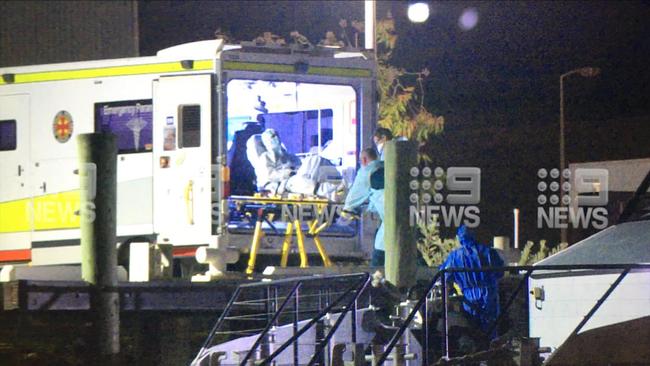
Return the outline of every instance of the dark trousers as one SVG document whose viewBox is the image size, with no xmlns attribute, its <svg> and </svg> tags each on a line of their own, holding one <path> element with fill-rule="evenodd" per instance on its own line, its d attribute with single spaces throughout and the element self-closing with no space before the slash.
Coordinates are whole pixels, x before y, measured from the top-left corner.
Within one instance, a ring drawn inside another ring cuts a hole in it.
<svg viewBox="0 0 650 366">
<path fill-rule="evenodd" d="M 373 249 L 371 262 L 370 263 L 371 266 L 375 267 L 379 267 L 384 266 L 385 258 L 385 251 L 383 250 Z"/>
</svg>

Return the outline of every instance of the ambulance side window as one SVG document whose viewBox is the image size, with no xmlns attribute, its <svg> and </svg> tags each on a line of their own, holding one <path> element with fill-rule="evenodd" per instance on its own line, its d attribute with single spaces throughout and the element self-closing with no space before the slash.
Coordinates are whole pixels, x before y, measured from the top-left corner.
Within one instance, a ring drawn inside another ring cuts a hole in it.
<svg viewBox="0 0 650 366">
<path fill-rule="evenodd" d="M 148 152 L 152 151 L 152 139 L 153 111 L 152 99 L 146 100 L 139 100 L 97 103 L 95 105 L 95 126 L 97 132 L 115 133 L 117 140 L 118 154 L 122 154 Z"/>
<path fill-rule="evenodd" d="M 200 146 L 201 127 L 200 112 L 201 112 L 200 105 L 180 105 L 179 108 L 180 134 L 179 142 L 180 148 L 196 147 Z"/>
<path fill-rule="evenodd" d="M 16 120 L 4 120 L 0 122 L 0 151 L 5 151 L 16 150 L 17 141 L 16 130 Z"/>
</svg>

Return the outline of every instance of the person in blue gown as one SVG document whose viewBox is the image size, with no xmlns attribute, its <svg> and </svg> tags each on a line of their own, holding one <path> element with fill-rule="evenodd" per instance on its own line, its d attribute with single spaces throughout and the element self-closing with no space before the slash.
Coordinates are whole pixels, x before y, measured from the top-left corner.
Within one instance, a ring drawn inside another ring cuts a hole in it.
<svg viewBox="0 0 650 366">
<path fill-rule="evenodd" d="M 503 276 L 503 272 L 457 272 L 446 275 L 447 282 L 453 282 L 460 287 L 464 299 L 463 308 L 466 312 L 479 326 L 482 331 L 491 339 L 496 338 L 496 331 L 487 334 L 493 326 L 499 314 L 498 280 Z M 473 268 L 502 267 L 504 263 L 497 251 L 486 245 L 478 243 L 465 225 L 461 225 L 457 231 L 457 236 L 461 246 L 453 250 L 439 268 L 440 270 L 448 268 Z"/>
</svg>

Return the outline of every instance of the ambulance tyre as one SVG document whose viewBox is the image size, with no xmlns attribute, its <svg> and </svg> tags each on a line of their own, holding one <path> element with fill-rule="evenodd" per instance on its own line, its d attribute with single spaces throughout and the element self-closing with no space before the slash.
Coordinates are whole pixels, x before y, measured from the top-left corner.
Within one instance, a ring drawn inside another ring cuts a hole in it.
<svg viewBox="0 0 650 366">
<path fill-rule="evenodd" d="M 208 271 L 208 264 L 201 264 L 197 262 L 195 257 L 175 257 L 173 260 L 173 278 L 191 279 L 193 275 L 201 274 Z"/>
</svg>

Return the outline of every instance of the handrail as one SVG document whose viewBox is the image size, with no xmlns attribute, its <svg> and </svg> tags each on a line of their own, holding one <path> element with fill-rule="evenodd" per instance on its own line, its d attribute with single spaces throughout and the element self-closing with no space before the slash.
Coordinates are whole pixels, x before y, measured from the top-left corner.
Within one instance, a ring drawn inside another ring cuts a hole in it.
<svg viewBox="0 0 650 366">
<path fill-rule="evenodd" d="M 357 278 L 361 281 L 354 286 L 352 286 L 328 306 L 317 314 L 314 318 L 277 350 L 263 361 L 262 364 L 267 364 L 282 351 L 292 344 L 295 340 L 329 312 L 350 293 L 355 292 L 352 300 L 355 305 L 359 297 L 370 282 L 370 273 L 356 273 L 352 274 L 329 275 L 323 276 L 319 275 L 282 279 L 264 282 L 247 283 L 239 285 L 231 297 L 228 303 L 209 333 L 207 338 L 191 364 L 194 365 L 199 363 L 205 356 L 212 341 L 233 308 L 244 291 L 256 288 L 269 288 L 290 284 L 294 284 L 291 290 L 280 307 L 274 311 L 273 316 L 265 328 L 264 327 L 252 348 L 244 358 L 244 362 L 251 356 L 256 348 L 278 318 L 291 299 L 303 285 L 312 282 L 316 282 L 352 279 Z M 350 309 L 349 303 L 345 308 L 341 316 L 344 317 Z"/>
<path fill-rule="evenodd" d="M 207 339 L 203 344 L 197 355 L 194 359 L 191 364 L 193 365 L 200 360 L 206 351 L 213 339 L 216 333 L 229 313 L 229 312 L 239 295 L 243 286 L 239 285 L 231 297 L 223 312 L 220 315 L 217 321 L 209 333 Z"/>
<path fill-rule="evenodd" d="M 509 309 L 526 282 L 529 278 L 533 270 L 527 270 L 523 278 L 520 280 L 518 285 L 514 292 L 512 293 L 505 306 L 504 305 L 504 310 Z M 506 311 L 501 311 L 492 325 L 486 334 L 491 334 L 494 332 L 506 313 Z"/>
<path fill-rule="evenodd" d="M 241 362 L 242 365 L 246 363 L 246 362 L 252 355 L 260 344 L 264 337 L 272 327 L 286 306 L 296 293 L 296 291 L 302 286 L 302 281 L 298 281 L 294 286 L 281 305 L 277 311 L 276 311 L 271 320 L 269 320 L 267 325 L 258 337 L 247 354 L 245 356 Z"/>
<path fill-rule="evenodd" d="M 306 332 L 323 317 L 328 313 L 352 291 L 356 292 L 351 302 L 352 303 L 356 302 L 360 295 L 370 282 L 370 274 L 364 273 L 364 279 L 361 284 L 357 287 L 356 291 L 351 288 L 346 291 L 342 294 L 333 302 L 324 309 L 316 316 L 312 318 L 309 322 L 270 355 L 259 364 L 262 366 L 269 365 L 274 358 L 276 357 L 292 344 L 297 341 L 300 336 Z M 339 320 L 345 317 L 350 308 L 349 304 L 340 315 Z M 333 334 L 334 329 L 329 332 Z M 338 323 L 334 325 L 338 328 Z M 316 355 L 319 352 L 315 352 Z"/>
<path fill-rule="evenodd" d="M 569 337 L 577 335 L 582 328 L 595 313 L 614 290 L 626 276 L 629 273 L 630 269 L 626 268 L 610 286 L 609 288 L 601 297 L 583 319 L 576 327 L 572 333 Z"/>
<path fill-rule="evenodd" d="M 265 287 L 282 284 L 291 283 L 298 281 L 316 281 L 338 279 L 338 280 L 348 278 L 360 277 L 368 274 L 364 272 L 365 273 L 338 274 L 340 275 L 322 275 L 314 274 L 316 275 L 287 278 L 268 281 L 262 282 L 254 282 L 242 284 L 237 287 L 241 288 L 260 287 Z"/>
<path fill-rule="evenodd" d="M 356 304 L 358 299 L 360 295 L 365 289 L 370 281 L 370 277 L 369 275 L 362 284 L 361 288 L 357 289 L 355 296 L 348 302 L 344 309 L 345 309 L 339 316 L 339 317 L 328 333 L 322 341 L 316 348 L 314 354 L 308 364 L 308 366 L 312 366 L 317 360 L 318 356 L 329 342 L 336 331 L 342 322 L 345 318 L 350 309 L 353 309 L 351 313 L 353 323 L 352 327 L 351 338 L 354 343 L 356 336 Z"/>
<path fill-rule="evenodd" d="M 383 365 L 387 358 L 389 353 L 390 353 L 399 340 L 415 317 L 417 313 L 422 306 L 425 302 L 428 295 L 433 289 L 438 280 L 444 272 L 444 270 L 435 274 L 434 277 L 430 283 L 427 290 L 424 295 L 418 301 L 403 323 L 391 339 L 383 354 L 382 354 L 377 363 L 378 366 Z M 446 312 L 446 305 L 445 310 Z"/>
<path fill-rule="evenodd" d="M 422 307 L 425 303 L 428 296 L 442 276 L 451 273 L 488 272 L 526 271 L 526 278 L 536 271 L 560 271 L 583 270 L 624 270 L 617 279 L 601 297 L 572 333 L 577 334 L 580 330 L 595 313 L 605 300 L 620 283 L 627 273 L 634 269 L 650 269 L 650 264 L 579 264 L 575 265 L 548 265 L 526 266 L 510 266 L 478 268 L 446 268 L 436 273 L 430 282 L 426 292 L 420 298 L 405 320 L 390 340 L 383 353 L 375 365 L 382 366 L 395 346 Z M 445 323 L 443 331 L 443 345 L 442 345 L 444 357 L 448 359 L 449 355 L 447 344 L 448 339 L 446 318 L 447 308 L 445 282 L 447 281 L 442 281 L 443 287 L 443 303 Z M 424 345 L 424 354 L 428 355 L 428 343 Z M 497 318 L 491 327 L 496 327 L 501 318 Z M 504 311 L 507 311 L 512 302 L 510 300 Z M 428 359 L 424 356 L 423 360 Z M 426 317 L 423 322 L 426 323 Z"/>
</svg>

